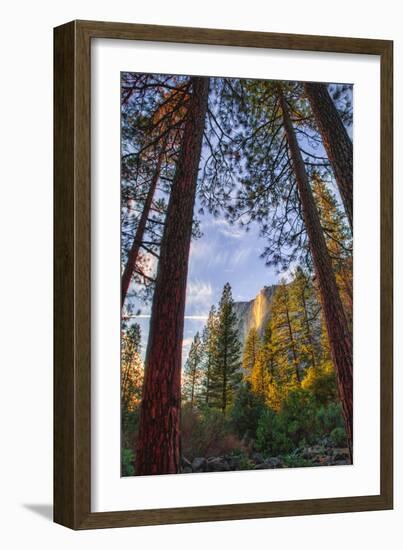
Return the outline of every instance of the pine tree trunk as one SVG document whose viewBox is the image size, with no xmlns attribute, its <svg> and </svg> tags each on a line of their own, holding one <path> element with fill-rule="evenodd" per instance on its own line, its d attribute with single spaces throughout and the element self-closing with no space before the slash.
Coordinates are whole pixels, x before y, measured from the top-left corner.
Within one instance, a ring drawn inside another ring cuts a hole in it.
<svg viewBox="0 0 403 550">
<path fill-rule="evenodd" d="M 225 350 L 223 366 L 223 376 L 222 397 L 222 412 L 225 417 L 226 412 L 227 402 L 227 342 L 225 339 Z"/>
<path fill-rule="evenodd" d="M 338 112 L 329 94 L 325 84 L 309 82 L 304 85 L 306 94 L 311 105 L 319 130 L 321 134 L 324 147 L 334 172 L 335 177 L 350 225 L 351 231 L 353 231 L 353 146 Z"/>
<path fill-rule="evenodd" d="M 191 81 L 192 87 L 192 95 L 186 117 L 183 138 L 168 206 L 155 287 L 145 365 L 145 371 L 136 454 L 136 475 L 178 473 L 180 464 L 180 416 L 181 394 L 181 361 L 187 275 L 197 178 L 207 106 L 209 85 L 209 78 L 193 77 Z"/>
<path fill-rule="evenodd" d="M 288 306 L 286 304 L 286 316 L 289 335 L 293 357 L 294 367 L 298 383 L 302 382 L 301 381 L 300 373 L 299 372 L 298 361 L 296 352 L 296 348 L 292 330 L 290 317 L 289 314 Z"/>
<path fill-rule="evenodd" d="M 193 408 L 194 402 L 195 384 L 195 378 L 196 372 L 194 368 L 192 375 L 191 395 L 191 408 Z"/>
<path fill-rule="evenodd" d="M 206 389 L 205 402 L 207 406 L 209 403 L 210 382 L 210 378 L 211 364 L 210 365 L 211 360 L 209 356 L 208 361 L 208 363 L 206 377 Z"/>
<path fill-rule="evenodd" d="M 318 212 L 316 207 L 303 160 L 284 96 L 280 87 L 279 96 L 285 132 L 295 175 L 306 229 L 308 236 L 316 274 L 318 279 L 322 304 L 332 357 L 336 372 L 339 392 L 351 457 L 352 459 L 353 431 L 353 369 L 352 336 L 349 330 L 336 282 L 332 265 L 321 226 Z"/>
<path fill-rule="evenodd" d="M 304 290 L 302 290 L 302 294 L 301 296 L 303 304 L 304 315 L 304 319 L 306 331 L 306 335 L 310 346 L 311 352 L 312 366 L 315 367 L 316 365 L 313 339 L 311 333 L 308 313 L 307 306 L 304 293 Z"/>
<path fill-rule="evenodd" d="M 152 203 L 160 175 L 163 156 L 163 151 L 161 151 L 159 155 L 156 168 L 152 178 L 143 209 L 136 232 L 127 260 L 124 271 L 122 275 L 121 288 L 121 307 L 123 307 L 133 274 L 135 270 L 138 258 L 139 251 L 143 240 L 147 222 L 149 216 Z"/>
</svg>

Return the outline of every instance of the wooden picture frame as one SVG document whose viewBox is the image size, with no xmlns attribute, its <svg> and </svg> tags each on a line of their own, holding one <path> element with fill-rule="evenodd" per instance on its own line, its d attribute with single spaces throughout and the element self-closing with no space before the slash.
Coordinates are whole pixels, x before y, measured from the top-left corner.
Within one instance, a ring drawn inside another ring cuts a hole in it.
<svg viewBox="0 0 403 550">
<path fill-rule="evenodd" d="M 393 388 L 392 384 L 393 308 L 393 243 L 392 238 L 393 118 L 393 42 L 380 40 L 299 35 L 87 21 L 74 21 L 56 28 L 54 32 L 54 188 L 55 195 L 54 212 L 54 521 L 73 529 L 102 528 L 286 516 L 391 509 L 393 505 Z M 90 83 L 91 79 L 90 48 L 92 38 L 101 38 L 279 49 L 362 54 L 380 56 L 381 70 L 381 327 L 381 454 L 380 493 L 376 495 L 336 498 L 143 510 L 134 510 L 92 513 L 90 499 L 91 462 L 90 451 L 91 418 L 90 365 L 91 348 L 90 237 L 91 204 L 90 187 Z"/>
</svg>

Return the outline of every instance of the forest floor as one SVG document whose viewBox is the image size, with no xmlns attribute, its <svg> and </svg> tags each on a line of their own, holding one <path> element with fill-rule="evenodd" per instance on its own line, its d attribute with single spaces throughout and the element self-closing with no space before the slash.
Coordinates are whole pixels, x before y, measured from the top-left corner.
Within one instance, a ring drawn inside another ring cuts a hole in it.
<svg viewBox="0 0 403 550">
<path fill-rule="evenodd" d="M 248 455 L 244 453 L 233 453 L 222 456 L 196 457 L 191 461 L 183 457 L 182 462 L 181 473 L 221 472 L 228 471 L 272 469 L 280 468 L 303 467 L 347 465 L 351 464 L 348 448 L 335 447 L 325 443 L 299 448 L 288 454 L 281 455 L 270 457 L 264 457 L 260 452 L 255 452 Z"/>
</svg>

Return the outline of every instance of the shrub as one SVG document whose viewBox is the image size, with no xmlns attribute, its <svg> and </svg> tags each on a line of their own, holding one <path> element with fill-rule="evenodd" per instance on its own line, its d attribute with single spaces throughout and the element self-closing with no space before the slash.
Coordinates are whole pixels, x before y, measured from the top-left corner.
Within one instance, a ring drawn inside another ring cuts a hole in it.
<svg viewBox="0 0 403 550">
<path fill-rule="evenodd" d="M 257 395 L 251 391 L 251 386 L 249 381 L 241 386 L 236 396 L 232 410 L 231 409 L 230 421 L 234 431 L 242 438 L 246 437 L 255 439 L 256 435 L 259 419 L 266 408 L 265 406 L 263 397 Z"/>
<path fill-rule="evenodd" d="M 268 409 L 261 416 L 258 423 L 256 447 L 261 451 L 272 456 L 279 454 L 287 453 L 296 448 L 303 445 L 312 443 L 317 439 L 319 432 L 318 428 L 317 409 L 317 404 L 311 393 L 306 390 L 298 388 L 289 393 L 287 397 L 284 401 L 278 413 Z"/>
<path fill-rule="evenodd" d="M 135 448 L 137 436 L 139 420 L 139 406 L 138 406 L 129 411 L 122 406 L 121 416 L 122 436 L 122 446 L 128 448 Z"/>
<path fill-rule="evenodd" d="M 302 388 L 311 392 L 319 403 L 323 405 L 333 402 L 337 399 L 337 385 L 335 371 L 332 362 L 326 362 L 326 363 L 309 368 L 302 383 Z"/>
<path fill-rule="evenodd" d="M 344 428 L 344 422 L 340 403 L 330 403 L 329 405 L 320 407 L 318 411 L 318 419 L 319 425 L 321 432 L 329 434 L 336 428 Z"/>
<path fill-rule="evenodd" d="M 341 427 L 335 427 L 330 434 L 330 437 L 333 444 L 337 447 L 346 447 L 347 445 L 347 441 L 345 429 Z"/>
<path fill-rule="evenodd" d="M 196 457 L 222 456 L 230 453 L 236 449 L 242 448 L 242 444 L 236 435 L 230 432 L 230 424 L 225 418 L 220 410 L 207 408 L 197 410 L 186 404 L 182 409 L 181 423 L 182 445 L 182 455 L 191 460 Z"/>
<path fill-rule="evenodd" d="M 306 467 L 311 465 L 311 463 L 307 460 L 299 456 L 295 455 L 291 453 L 292 454 L 285 455 L 283 458 L 284 463 L 286 467 L 291 468 Z"/>
<path fill-rule="evenodd" d="M 255 442 L 256 449 L 262 452 L 266 455 L 271 456 L 284 452 L 290 451 L 292 447 L 292 442 L 281 429 L 279 418 L 279 415 L 270 409 L 265 409 L 259 419 L 256 434 L 256 444 Z"/>
<path fill-rule="evenodd" d="M 122 451 L 121 462 L 122 476 L 133 476 L 134 474 L 134 454 L 132 450 L 131 449 L 124 448 Z"/>
</svg>

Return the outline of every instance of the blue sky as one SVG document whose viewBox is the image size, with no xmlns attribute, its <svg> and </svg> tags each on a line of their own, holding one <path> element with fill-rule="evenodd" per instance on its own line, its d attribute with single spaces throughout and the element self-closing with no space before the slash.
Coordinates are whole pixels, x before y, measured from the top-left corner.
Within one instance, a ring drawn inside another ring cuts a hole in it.
<svg viewBox="0 0 403 550">
<path fill-rule="evenodd" d="M 197 331 L 202 331 L 211 305 L 218 304 L 224 284 L 230 282 L 235 301 L 248 301 L 253 299 L 264 286 L 275 283 L 278 278 L 274 269 L 265 266 L 264 260 L 259 257 L 263 250 L 264 242 L 259 236 L 257 226 L 253 224 L 248 232 L 241 228 L 229 225 L 223 217 L 214 218 L 209 212 L 198 216 L 202 236 L 191 243 L 188 275 L 183 348 L 183 358 L 185 362 L 193 337 Z M 142 353 L 144 357 L 148 335 L 150 306 L 142 308 L 140 317 L 134 319 L 140 324 L 142 331 Z M 198 211 L 198 203 L 194 210 Z"/>
</svg>

